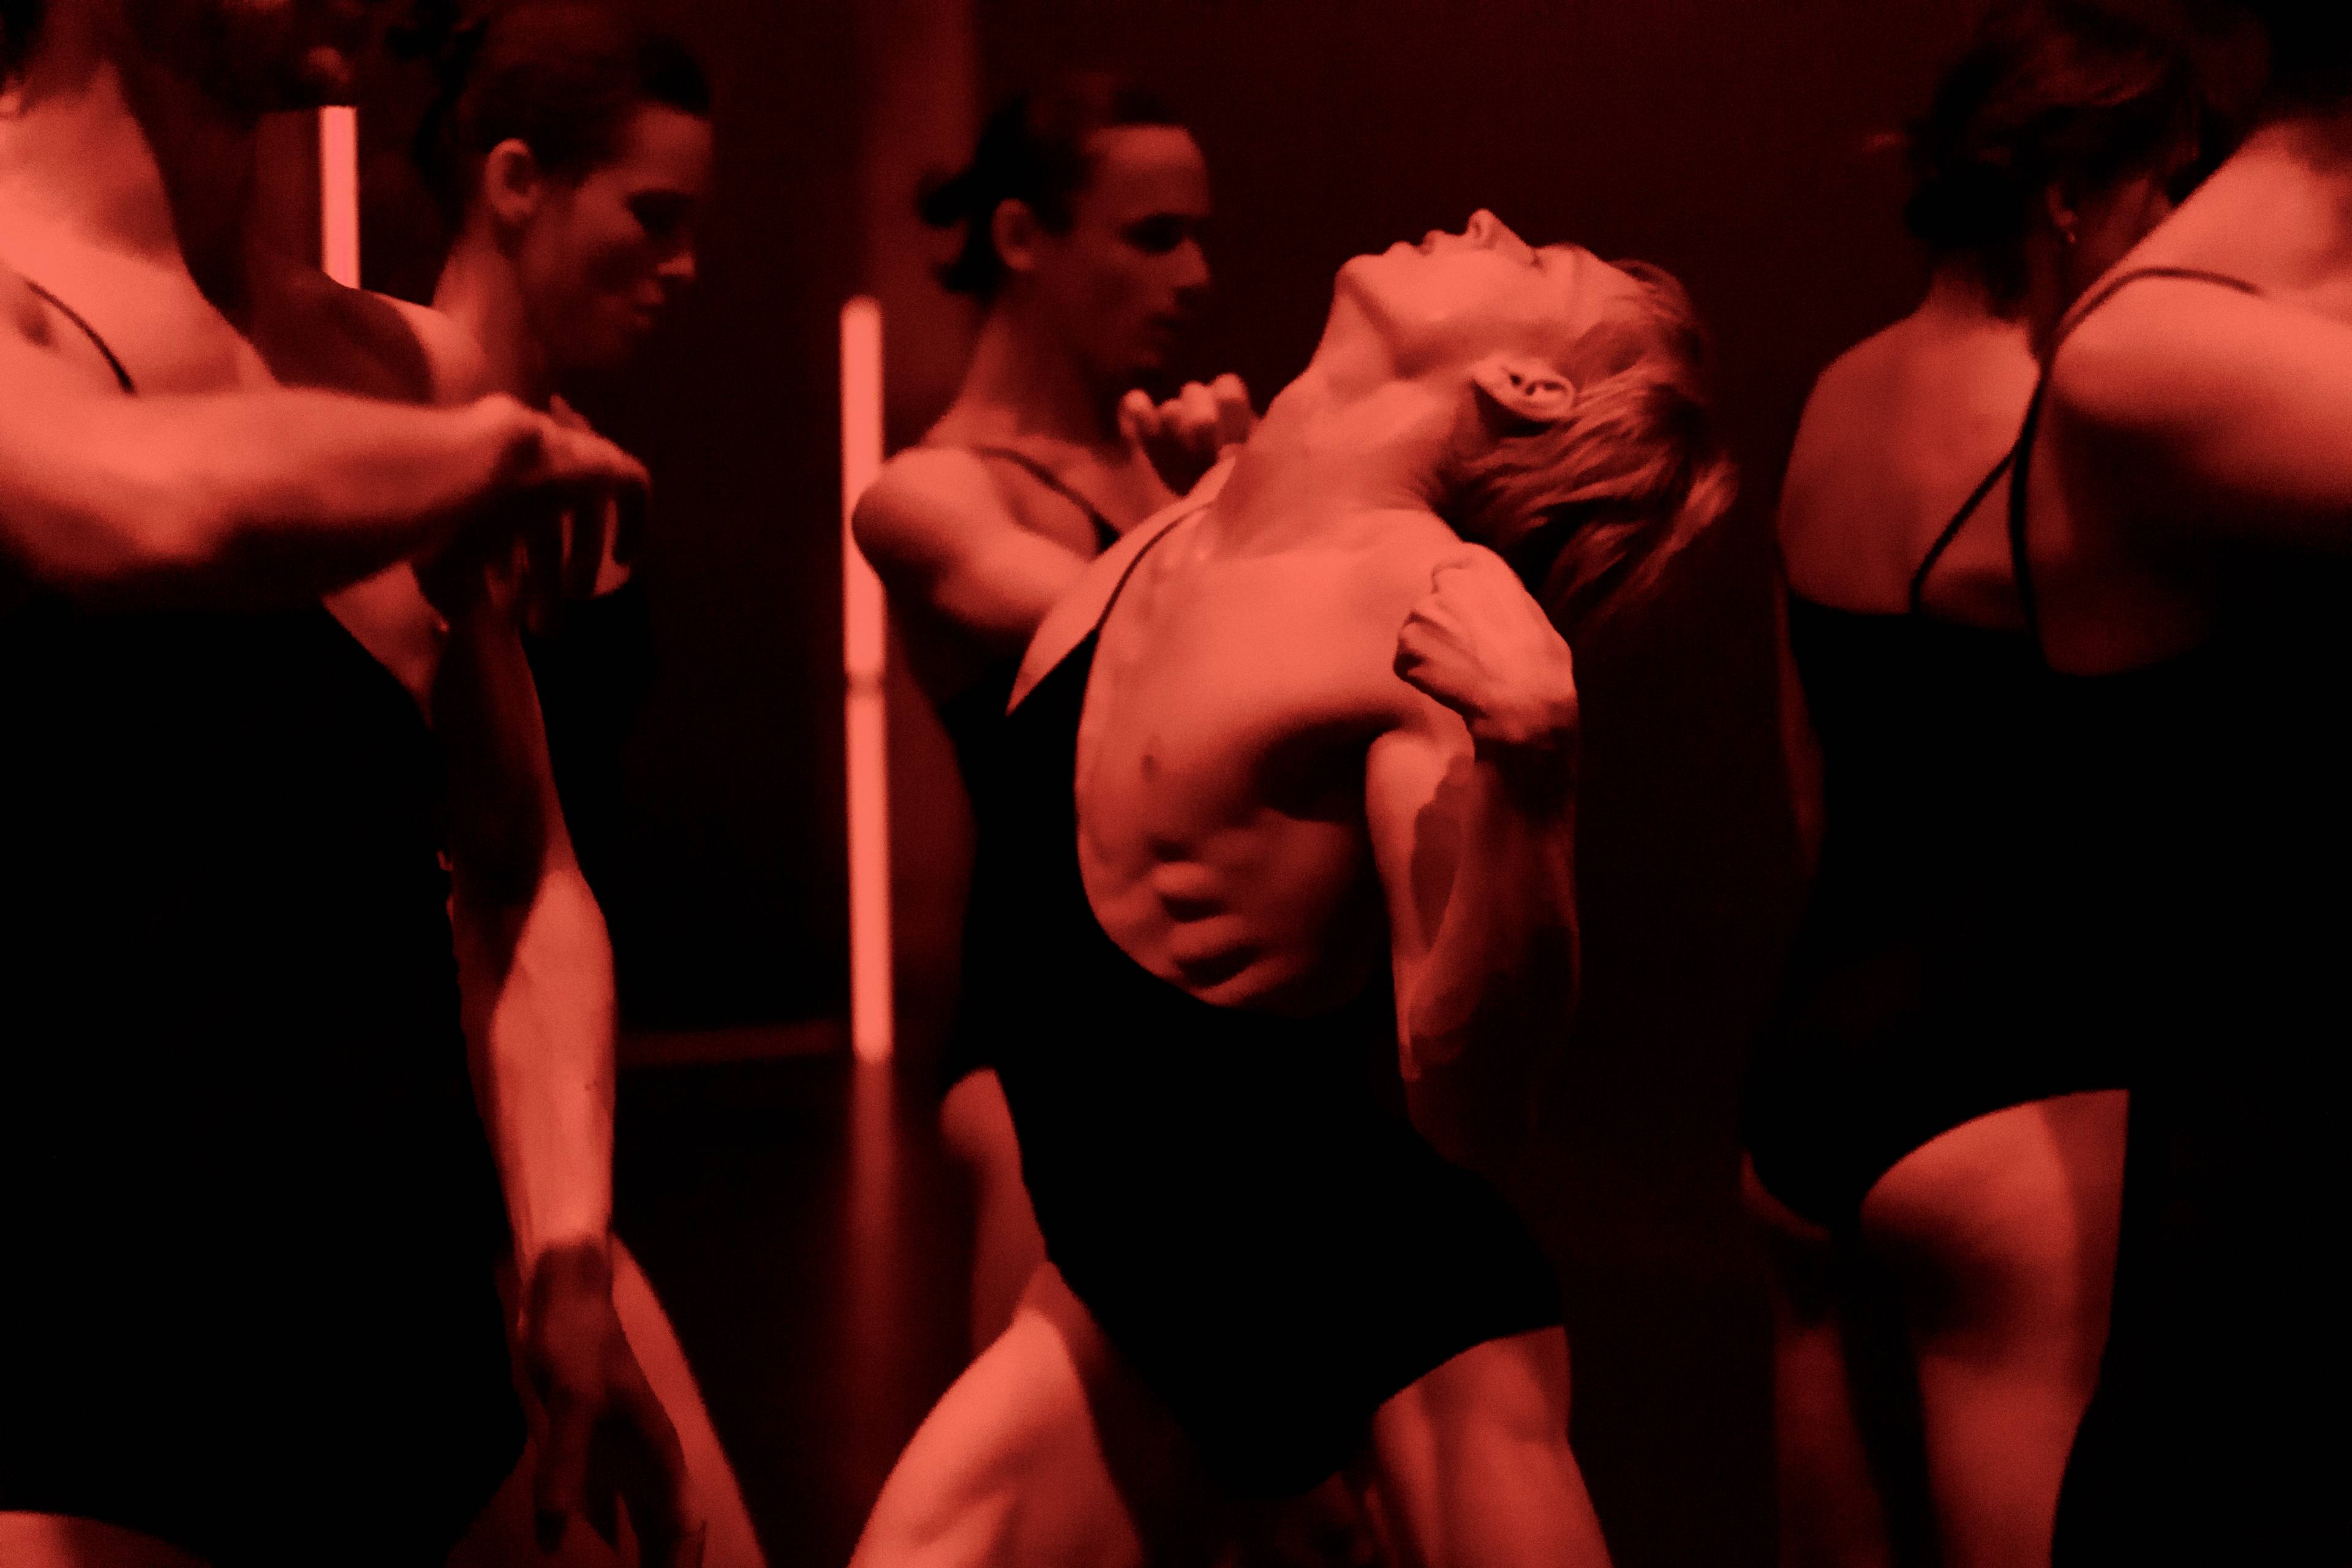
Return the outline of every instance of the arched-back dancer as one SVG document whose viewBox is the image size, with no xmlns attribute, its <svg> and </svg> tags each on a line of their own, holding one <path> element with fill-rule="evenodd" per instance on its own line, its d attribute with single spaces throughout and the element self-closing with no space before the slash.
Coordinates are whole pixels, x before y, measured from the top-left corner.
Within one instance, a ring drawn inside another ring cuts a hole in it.
<svg viewBox="0 0 2352 1568">
<path fill-rule="evenodd" d="M 1131 535 L 1089 571 L 1040 627 L 983 800 L 976 1012 L 999 1062 L 1049 1257 L 1010 1327 L 950 1390 L 909 1446 L 869 1520 L 859 1563 L 1191 1561 L 1217 1552 L 1254 1500 L 1293 1497 L 1345 1470 L 1364 1484 L 1405 1560 L 1500 1567 L 1606 1561 L 1567 1438 L 1568 1355 L 1549 1268 L 1500 1199 L 1417 1133 L 1405 1108 L 1449 1151 L 1525 1131 L 1534 1071 L 1567 1032 L 1577 952 L 1570 858 L 1576 691 L 1561 624 L 1638 589 L 1668 548 L 1717 514 L 1729 490 L 1697 381 L 1696 324 L 1672 282 L 1563 245 L 1536 250 L 1484 212 L 1466 229 L 1349 263 L 1313 363 L 1274 404 L 1217 493 Z"/>
</svg>

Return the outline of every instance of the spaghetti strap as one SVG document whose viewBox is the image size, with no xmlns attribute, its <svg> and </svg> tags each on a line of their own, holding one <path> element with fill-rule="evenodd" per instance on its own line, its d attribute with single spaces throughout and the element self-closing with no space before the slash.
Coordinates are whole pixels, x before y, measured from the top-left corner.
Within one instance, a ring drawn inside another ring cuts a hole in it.
<svg viewBox="0 0 2352 1568">
<path fill-rule="evenodd" d="M 1016 465 L 1039 482 L 1080 510 L 1095 528 L 1098 550 L 1106 550 L 1120 537 L 1120 531 L 1111 523 L 1099 508 L 1048 466 L 1029 454 L 1010 447 L 981 445 L 966 448 L 977 456 L 1000 458 Z"/>
<path fill-rule="evenodd" d="M 1135 555 L 1121 572 L 1093 626 L 1090 637 L 1099 636 L 1133 575 L 1145 558 L 1181 524 L 1207 509 L 1204 503 L 1172 518 L 1139 548 Z"/>
<path fill-rule="evenodd" d="M 127 369 L 103 337 L 74 309 L 44 286 L 30 278 L 23 278 L 22 281 L 37 296 L 57 310 L 83 333 L 102 355 L 110 368 L 121 390 L 127 395 L 136 395 L 136 386 Z"/>
<path fill-rule="evenodd" d="M 2197 268 L 2158 266 L 2132 269 L 2105 281 L 2067 312 L 2044 356 L 2042 371 L 2011 456 L 2012 469 L 2007 523 L 2012 570 L 2025 627 L 2038 656 L 2042 648 L 2038 598 L 2032 576 L 2028 533 L 2029 464 L 2049 388 L 2051 367 L 2059 348 L 2087 316 L 2133 281 L 2152 278 L 2206 282 L 2256 298 L 2263 292 L 2257 286 L 2231 276 Z"/>
<path fill-rule="evenodd" d="M 1977 485 L 1928 548 L 1910 581 L 1906 607 L 1911 615 L 1924 614 L 1925 588 L 1932 570 L 1983 501 L 2016 461 L 2019 448 L 2013 444 L 1990 471 Z"/>
</svg>

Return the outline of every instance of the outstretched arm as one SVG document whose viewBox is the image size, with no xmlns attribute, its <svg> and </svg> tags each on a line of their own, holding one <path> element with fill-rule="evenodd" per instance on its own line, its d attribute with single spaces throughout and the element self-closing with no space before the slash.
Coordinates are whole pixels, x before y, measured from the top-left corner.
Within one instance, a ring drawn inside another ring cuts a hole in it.
<svg viewBox="0 0 2352 1568">
<path fill-rule="evenodd" d="M 1576 695 L 1568 647 L 1501 560 L 1483 551 L 1443 567 L 1399 638 L 1397 671 L 1423 694 L 1405 722 L 1374 741 L 1366 765 L 1368 821 L 1389 908 L 1397 984 L 1401 1058 L 1418 1123 L 1440 1150 L 1455 1158 L 1516 1142 L 1531 1125 L 1538 1068 L 1568 1028 L 1578 994 L 1579 940 L 1573 875 Z"/>
<path fill-rule="evenodd" d="M 900 455 L 861 500 L 853 518 L 853 536 L 895 600 L 918 604 L 961 630 L 992 657 L 1018 657 L 1050 608 L 1085 574 L 1087 557 L 1021 524 L 1003 506 L 980 460 L 966 452 L 919 449 Z"/>
<path fill-rule="evenodd" d="M 0 310 L 0 555 L 16 572 L 72 595 L 114 602 L 247 607 L 309 603 L 400 562 L 436 551 L 506 499 L 641 480 L 636 466 L 608 443 L 559 427 L 509 398 L 484 398 L 455 409 L 415 407 L 326 392 L 279 389 L 202 395 L 121 395 L 30 336 L 13 314 Z"/>
</svg>

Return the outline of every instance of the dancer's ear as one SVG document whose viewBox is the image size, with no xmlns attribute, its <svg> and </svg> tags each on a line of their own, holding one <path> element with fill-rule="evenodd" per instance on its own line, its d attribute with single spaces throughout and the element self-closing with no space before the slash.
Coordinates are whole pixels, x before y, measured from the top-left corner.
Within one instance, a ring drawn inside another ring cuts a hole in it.
<svg viewBox="0 0 2352 1568">
<path fill-rule="evenodd" d="M 510 230 L 526 226 L 539 210 L 547 184 L 544 172 L 532 150 L 520 138 L 509 138 L 492 148 L 485 157 L 480 176 L 480 189 L 488 210 L 501 226 Z"/>
<path fill-rule="evenodd" d="M 1578 392 L 1574 384 L 1554 365 L 1536 355 L 1503 353 L 1488 356 L 1471 368 L 1472 384 L 1482 408 L 1491 417 L 1500 415 L 1503 423 L 1550 425 L 1564 419 L 1574 407 Z"/>
<path fill-rule="evenodd" d="M 1043 228 L 1033 208 L 1025 202 L 1015 198 L 1000 201 L 991 216 L 991 238 L 1008 273 L 1024 274 L 1033 271 L 1036 265 L 1036 252 Z"/>
</svg>

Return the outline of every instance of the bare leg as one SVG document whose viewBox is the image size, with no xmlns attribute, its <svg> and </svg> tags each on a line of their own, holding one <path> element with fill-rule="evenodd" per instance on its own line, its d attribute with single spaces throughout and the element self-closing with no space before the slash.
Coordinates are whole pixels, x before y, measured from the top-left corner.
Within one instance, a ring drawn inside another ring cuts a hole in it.
<svg viewBox="0 0 2352 1568">
<path fill-rule="evenodd" d="M 0 1512 L 0 1563 L 10 1568 L 206 1568 L 202 1560 L 142 1533 L 83 1519 L 23 1512 Z"/>
<path fill-rule="evenodd" d="M 1568 1440 L 1569 1363 L 1565 1333 L 1552 1329 L 1485 1342 L 1457 1355 L 1388 1401 L 1375 1417 L 1372 1438 L 1381 1489 L 1402 1562 L 1435 1568 L 1607 1568 L 1608 1553 Z"/>
<path fill-rule="evenodd" d="M 967 1174 L 975 1200 L 976 1221 L 971 1325 L 972 1352 L 977 1355 L 1006 1329 L 1032 1276 L 1045 1263 L 1045 1247 L 1022 1176 L 1018 1145 L 1000 1080 L 992 1069 L 983 1068 L 966 1075 L 952 1087 L 940 1107 L 940 1124 L 945 1143 Z"/>
<path fill-rule="evenodd" d="M 1887 1568 L 1894 1559 L 1885 1506 L 1872 1464 L 1856 1405 L 1849 1354 L 1845 1270 L 1830 1234 L 1774 1200 L 1743 1158 L 1743 1184 L 1748 1207 L 1760 1226 L 1767 1257 L 1774 1329 L 1774 1419 L 1780 1562 L 1783 1568 Z"/>
<path fill-rule="evenodd" d="M 882 1489 L 853 1560 L 853 1568 L 1139 1568 L 1142 1563 L 1208 1562 L 1221 1532 L 1217 1509 L 1172 1423 L 1123 1368 L 1055 1269 L 1040 1269 L 1005 1331 L 965 1371 L 923 1423 Z"/>
<path fill-rule="evenodd" d="M 2026 1568 L 2049 1562 L 2057 1494 L 2074 1436 L 2095 1384 L 2105 1336 L 2118 1224 L 2126 1098 L 2121 1090 L 2071 1095 L 1979 1117 L 1917 1149 L 1882 1178 L 1864 1204 L 1864 1237 L 1897 1272 L 1917 1364 L 1928 1469 L 1943 1562 L 1950 1568 Z"/>
</svg>

